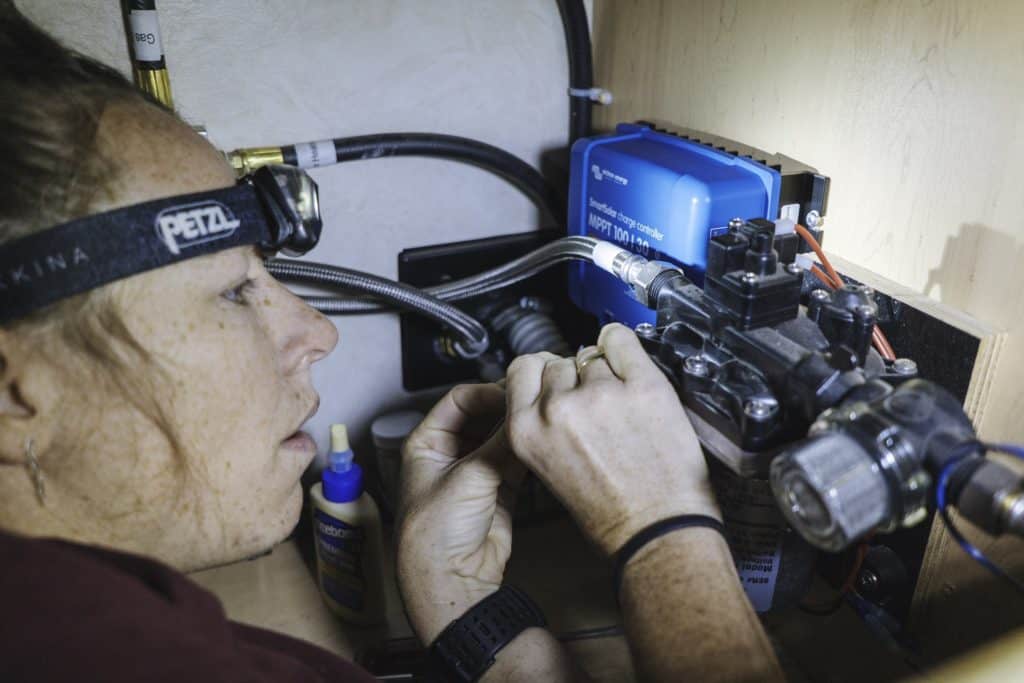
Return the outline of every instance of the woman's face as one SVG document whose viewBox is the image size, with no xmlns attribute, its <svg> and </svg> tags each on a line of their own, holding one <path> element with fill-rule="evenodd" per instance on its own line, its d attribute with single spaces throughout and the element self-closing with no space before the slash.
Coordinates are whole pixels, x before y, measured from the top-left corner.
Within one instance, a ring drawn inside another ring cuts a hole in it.
<svg viewBox="0 0 1024 683">
<path fill-rule="evenodd" d="M 300 476 L 316 453 L 313 439 L 297 430 L 317 410 L 318 398 L 310 379 L 310 366 L 332 350 L 338 339 L 333 325 L 268 276 L 255 249 L 235 248 L 129 278 L 109 286 L 104 297 L 121 329 L 110 335 L 83 332 L 86 343 L 42 330 L 11 354 L 9 375 L 19 374 L 18 399 L 26 410 L 20 426 L 35 443 L 46 486 L 45 506 L 21 492 L 6 496 L 26 475 L 5 473 L 0 486 L 0 525 L 29 533 L 54 534 L 156 556 L 180 568 L 195 569 L 255 555 L 287 536 L 299 517 L 302 501 Z M 109 109 L 102 120 L 99 139 L 123 170 L 98 211 L 157 198 L 227 186 L 234 183 L 233 172 L 211 146 L 170 116 L 139 106 Z"/>
</svg>

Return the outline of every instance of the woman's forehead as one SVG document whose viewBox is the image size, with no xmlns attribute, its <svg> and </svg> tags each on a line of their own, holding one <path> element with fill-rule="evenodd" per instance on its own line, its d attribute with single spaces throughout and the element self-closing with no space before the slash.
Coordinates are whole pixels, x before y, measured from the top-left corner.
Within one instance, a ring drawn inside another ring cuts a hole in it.
<svg viewBox="0 0 1024 683">
<path fill-rule="evenodd" d="M 228 187 L 235 182 L 234 173 L 224 158 L 215 148 L 176 117 L 149 104 L 127 102 L 110 104 L 101 116 L 96 142 L 98 151 L 108 159 L 116 170 L 109 197 L 98 199 L 92 210 L 97 212 L 166 197 Z"/>
</svg>

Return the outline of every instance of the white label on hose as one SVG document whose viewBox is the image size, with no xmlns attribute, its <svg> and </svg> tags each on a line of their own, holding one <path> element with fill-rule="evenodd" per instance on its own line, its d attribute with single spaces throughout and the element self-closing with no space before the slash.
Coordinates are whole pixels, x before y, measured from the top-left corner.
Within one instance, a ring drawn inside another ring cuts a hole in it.
<svg viewBox="0 0 1024 683">
<path fill-rule="evenodd" d="M 786 526 L 768 483 L 762 480 L 742 478 L 720 470 L 712 472 L 712 481 L 723 515 L 728 541 L 742 586 L 756 612 L 765 612 L 770 609 L 773 601 L 781 558 L 782 542 Z"/>
<path fill-rule="evenodd" d="M 130 24 L 135 57 L 137 61 L 158 62 L 163 58 L 163 50 L 161 42 L 156 10 L 132 10 L 130 14 Z"/>
<path fill-rule="evenodd" d="M 617 256 L 625 251 L 620 247 L 609 242 L 601 241 L 593 248 L 592 257 L 595 265 L 609 273 L 613 273 L 612 264 Z"/>
<path fill-rule="evenodd" d="M 298 167 L 303 168 L 313 168 L 332 164 L 336 163 L 337 158 L 334 144 L 332 140 L 324 140 L 308 143 L 299 143 L 295 145 L 296 158 Z"/>
</svg>

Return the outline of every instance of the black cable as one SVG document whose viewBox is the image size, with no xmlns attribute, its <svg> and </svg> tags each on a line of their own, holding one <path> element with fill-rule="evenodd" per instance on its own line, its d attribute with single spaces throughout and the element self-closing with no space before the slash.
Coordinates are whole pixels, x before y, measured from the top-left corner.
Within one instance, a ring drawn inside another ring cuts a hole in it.
<svg viewBox="0 0 1024 683">
<path fill-rule="evenodd" d="M 468 138 L 432 133 L 382 133 L 332 139 L 336 163 L 400 156 L 417 156 L 448 159 L 471 164 L 491 172 L 513 184 L 538 206 L 552 217 L 558 226 L 565 226 L 565 199 L 548 183 L 537 169 L 514 155 L 492 145 Z M 302 144 L 283 146 L 284 163 L 298 164 L 297 148 Z M 309 146 L 323 143 L 305 143 Z"/>
<path fill-rule="evenodd" d="M 571 89 L 589 89 L 593 87 L 593 66 L 589 27 L 585 8 L 582 0 L 558 0 L 558 6 L 562 19 L 568 56 L 569 72 L 569 84 Z M 591 131 L 592 103 L 587 97 L 570 96 L 569 137 L 570 148 L 577 139 L 590 136 Z"/>
</svg>

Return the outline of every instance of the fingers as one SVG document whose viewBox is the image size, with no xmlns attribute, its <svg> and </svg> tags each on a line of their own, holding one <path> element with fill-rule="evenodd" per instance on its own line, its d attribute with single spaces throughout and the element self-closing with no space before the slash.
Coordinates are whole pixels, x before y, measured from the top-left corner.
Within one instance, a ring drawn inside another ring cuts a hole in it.
<svg viewBox="0 0 1024 683">
<path fill-rule="evenodd" d="M 612 324 L 603 328 L 598 339 L 598 344 L 604 351 L 607 362 L 613 372 L 624 381 L 629 382 L 659 376 L 660 372 L 652 362 L 633 331 L 619 324 Z"/>
<path fill-rule="evenodd" d="M 575 365 L 580 368 L 578 374 L 581 382 L 600 380 L 618 379 L 604 356 L 604 352 L 597 346 L 590 346 L 582 349 L 578 352 L 575 361 Z"/>
<path fill-rule="evenodd" d="M 579 381 L 579 376 L 576 369 L 576 361 L 572 358 L 560 358 L 548 362 L 542 373 L 542 395 L 549 396 L 574 389 Z"/>
<path fill-rule="evenodd" d="M 509 367 L 506 380 L 507 402 L 509 413 L 527 408 L 537 402 L 540 397 L 543 384 L 543 375 L 545 367 L 548 363 L 559 359 L 559 357 L 549 353 L 540 353 L 517 357 Z"/>
<path fill-rule="evenodd" d="M 474 446 L 473 439 L 483 439 L 494 424 L 503 414 L 505 403 L 505 392 L 495 385 L 481 384 L 457 386 L 444 396 L 408 438 L 403 449 L 402 478 L 403 498 L 415 497 L 435 484 L 468 447 Z"/>
<path fill-rule="evenodd" d="M 495 423 L 505 412 L 505 392 L 495 384 L 458 385 L 441 399 L 409 437 L 408 442 L 413 448 L 427 448 L 449 458 L 458 457 L 460 445 L 468 438 L 484 439 L 492 429 Z"/>
<path fill-rule="evenodd" d="M 450 474 L 455 480 L 473 476 L 479 483 L 484 483 L 486 488 L 495 490 L 504 483 L 516 489 L 526 474 L 525 467 L 515 458 L 503 427 L 469 456 L 458 462 Z"/>
</svg>

